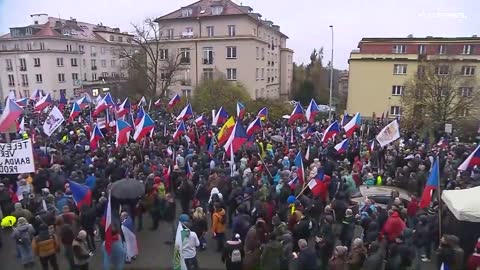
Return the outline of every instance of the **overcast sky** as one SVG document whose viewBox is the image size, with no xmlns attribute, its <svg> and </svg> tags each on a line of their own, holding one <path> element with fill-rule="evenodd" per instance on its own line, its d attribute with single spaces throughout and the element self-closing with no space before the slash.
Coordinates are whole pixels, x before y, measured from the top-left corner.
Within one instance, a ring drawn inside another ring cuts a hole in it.
<svg viewBox="0 0 480 270">
<path fill-rule="evenodd" d="M 480 0 L 337 0 L 331 1 L 321 0 L 238 0 L 234 2 L 250 6 L 266 18 L 281 26 L 281 31 L 290 37 L 286 45 L 295 51 L 294 58 L 296 62 L 308 62 L 311 50 L 323 46 L 325 50 L 325 58 L 330 59 L 331 39 L 329 25 L 334 25 L 335 42 L 334 63 L 336 68 L 347 69 L 350 50 L 356 48 L 361 37 L 405 37 L 410 34 L 417 37 L 430 36 L 465 36 L 480 35 L 480 17 L 478 13 L 480 6 Z M 101 22 L 105 25 L 120 28 L 127 31 L 131 30 L 130 23 L 137 23 L 147 17 L 157 17 L 194 2 L 193 0 L 31 0 L 0 0 L 0 33 L 7 33 L 9 27 L 26 25 L 30 23 L 30 13 L 46 13 L 50 16 L 59 16 L 63 18 L 73 17 L 80 21 L 95 23 Z"/>
</svg>

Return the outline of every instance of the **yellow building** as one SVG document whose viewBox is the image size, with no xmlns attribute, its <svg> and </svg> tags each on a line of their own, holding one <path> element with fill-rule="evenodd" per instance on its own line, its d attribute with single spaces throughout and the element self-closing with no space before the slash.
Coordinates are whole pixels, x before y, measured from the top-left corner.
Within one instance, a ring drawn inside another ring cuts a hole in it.
<svg viewBox="0 0 480 270">
<path fill-rule="evenodd" d="M 349 75 L 348 90 L 347 111 L 350 115 L 359 112 L 366 118 L 371 117 L 374 113 L 378 118 L 383 114 L 391 118 L 401 115 L 401 96 L 407 81 L 411 80 L 412 76 L 416 76 L 421 62 L 427 61 L 442 61 L 456 69 L 464 76 L 480 78 L 478 69 L 480 58 L 480 38 L 475 36 L 471 37 L 443 38 L 437 37 L 415 38 L 410 36 L 406 38 L 364 38 L 359 42 L 358 49 L 351 52 L 349 60 Z M 471 90 L 472 86 L 467 86 L 467 90 Z"/>
</svg>

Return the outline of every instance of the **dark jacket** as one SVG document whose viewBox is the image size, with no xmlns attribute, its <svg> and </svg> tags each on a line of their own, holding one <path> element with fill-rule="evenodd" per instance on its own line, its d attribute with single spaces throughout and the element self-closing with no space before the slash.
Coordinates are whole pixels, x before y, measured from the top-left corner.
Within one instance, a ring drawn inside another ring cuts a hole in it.
<svg viewBox="0 0 480 270">
<path fill-rule="evenodd" d="M 263 270 L 276 270 L 280 269 L 280 259 L 282 255 L 282 245 L 279 241 L 275 240 L 271 240 L 263 247 L 263 251 L 261 257 L 261 266 Z"/>
<path fill-rule="evenodd" d="M 241 241 L 234 241 L 230 240 L 225 243 L 221 259 L 225 263 L 226 267 L 227 270 L 238 270 L 242 269 L 242 263 L 245 255 L 243 250 L 242 243 Z M 231 256 L 232 252 L 237 249 L 241 252 L 242 257 L 242 261 L 240 262 L 235 262 L 235 263 L 231 261 Z"/>
<path fill-rule="evenodd" d="M 317 257 L 314 249 L 310 247 L 307 247 L 307 248 L 301 251 L 298 256 L 298 270 L 316 270 L 319 268 L 317 260 Z"/>
</svg>

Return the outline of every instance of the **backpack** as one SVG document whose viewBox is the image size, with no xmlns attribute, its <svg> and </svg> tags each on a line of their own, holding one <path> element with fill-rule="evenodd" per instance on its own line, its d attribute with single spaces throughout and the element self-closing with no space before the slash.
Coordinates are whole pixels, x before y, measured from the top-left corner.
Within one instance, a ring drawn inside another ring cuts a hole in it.
<svg viewBox="0 0 480 270">
<path fill-rule="evenodd" d="M 241 262 L 242 258 L 242 257 L 241 253 L 239 249 L 235 249 L 231 252 L 230 259 L 232 263 L 234 263 Z"/>
<path fill-rule="evenodd" d="M 19 245 L 25 246 L 29 246 L 31 244 L 31 240 L 30 233 L 28 229 L 28 228 L 23 230 L 19 230 L 19 233 L 16 239 L 16 243 Z"/>
</svg>

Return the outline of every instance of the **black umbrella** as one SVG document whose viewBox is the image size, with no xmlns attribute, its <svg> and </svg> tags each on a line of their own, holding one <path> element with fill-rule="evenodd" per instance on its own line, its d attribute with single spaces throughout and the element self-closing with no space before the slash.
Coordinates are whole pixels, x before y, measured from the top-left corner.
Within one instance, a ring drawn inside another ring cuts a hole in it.
<svg viewBox="0 0 480 270">
<path fill-rule="evenodd" d="M 125 178 L 124 178 L 113 183 L 111 187 L 111 195 L 116 198 L 119 199 L 135 199 L 140 197 L 145 194 L 145 184 L 135 179 Z"/>
</svg>

